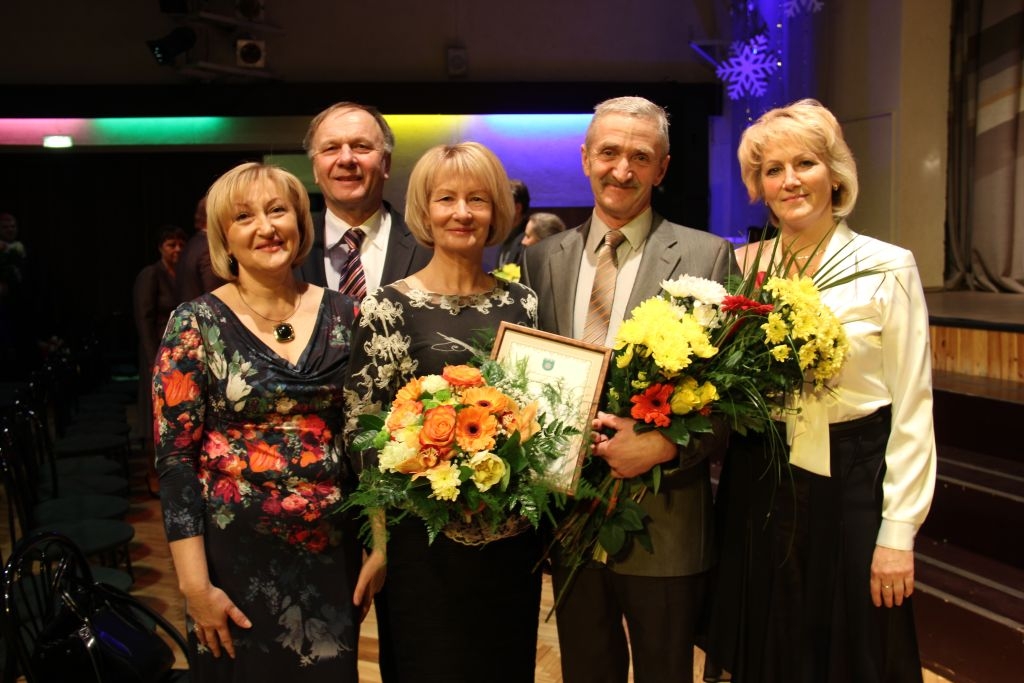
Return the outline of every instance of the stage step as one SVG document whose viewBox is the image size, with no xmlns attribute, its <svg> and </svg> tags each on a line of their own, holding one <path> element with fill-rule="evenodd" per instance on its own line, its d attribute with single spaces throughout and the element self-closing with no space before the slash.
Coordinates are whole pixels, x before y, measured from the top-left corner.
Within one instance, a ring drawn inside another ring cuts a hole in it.
<svg viewBox="0 0 1024 683">
<path fill-rule="evenodd" d="M 933 379 L 935 431 L 938 443 L 1017 462 L 1024 463 L 1024 449 L 1019 440 L 1009 435 L 1009 430 L 1024 421 L 1024 383 L 945 372 L 934 371 Z"/>
<path fill-rule="evenodd" d="M 920 649 L 924 665 L 956 683 L 985 683 L 1010 680 L 1024 670 L 1024 543 L 1020 542 L 1024 522 L 1024 448 L 1012 432 L 1024 422 L 1024 383 L 936 371 L 933 380 L 935 429 L 938 455 L 937 483 L 933 504 L 916 542 L 915 580 L 918 589 L 914 598 Z"/>
<path fill-rule="evenodd" d="M 938 470 L 935 494 L 932 506 L 921 532 L 925 536 L 957 546 L 1015 567 L 1024 571 L 1024 543 L 1008 542 L 1007 531 L 1024 529 L 1024 462 L 980 453 L 939 443 L 938 448 Z"/>
<path fill-rule="evenodd" d="M 922 660 L 926 667 L 957 683 L 985 683 L 1007 680 L 1007 672 L 1024 671 L 1024 571 L 950 544 L 919 535 L 916 545 L 914 608 Z"/>
</svg>

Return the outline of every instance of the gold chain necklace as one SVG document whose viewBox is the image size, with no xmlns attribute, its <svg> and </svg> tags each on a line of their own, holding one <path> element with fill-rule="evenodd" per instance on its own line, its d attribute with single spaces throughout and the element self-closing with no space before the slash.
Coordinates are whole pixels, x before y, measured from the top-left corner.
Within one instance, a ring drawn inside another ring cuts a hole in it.
<svg viewBox="0 0 1024 683">
<path fill-rule="evenodd" d="M 793 256 L 793 259 L 799 261 L 806 261 L 818 255 L 823 253 L 824 251 L 823 249 L 819 249 L 809 255 Z"/>
<path fill-rule="evenodd" d="M 267 321 L 275 324 L 273 331 L 275 340 L 281 343 L 292 342 L 295 338 L 294 327 L 287 321 L 294 315 L 300 306 L 303 292 L 299 291 L 299 297 L 292 310 L 284 319 L 276 319 L 270 318 L 260 313 L 256 310 L 247 302 L 242 294 L 241 288 L 236 283 L 235 286 L 240 299 L 245 306 L 254 314 Z"/>
</svg>

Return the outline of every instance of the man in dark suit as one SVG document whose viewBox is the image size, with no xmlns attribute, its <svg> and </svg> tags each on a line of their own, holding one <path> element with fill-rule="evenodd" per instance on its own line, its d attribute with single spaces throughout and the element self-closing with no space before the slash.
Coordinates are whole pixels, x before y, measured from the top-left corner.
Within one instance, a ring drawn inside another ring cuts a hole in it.
<svg viewBox="0 0 1024 683">
<path fill-rule="evenodd" d="M 648 493 L 640 503 L 646 512 L 653 553 L 634 543 L 605 564 L 583 567 L 564 597 L 557 614 L 563 678 L 566 683 L 625 683 L 631 655 L 637 683 L 691 681 L 695 632 L 705 576 L 712 563 L 712 501 L 708 457 L 709 449 L 721 447 L 716 439 L 706 439 L 702 446 L 679 449 L 656 430 L 635 434 L 632 419 L 598 413 L 603 430 L 593 448 L 595 455 L 606 459 L 614 475 L 625 478 L 641 475 L 660 463 L 664 473 L 659 494 Z M 598 251 L 612 249 L 617 262 L 607 324 L 592 341 L 611 347 L 619 324 L 637 304 L 659 293 L 661 281 L 685 274 L 721 281 L 731 272 L 738 272 L 731 245 L 721 238 L 669 222 L 651 210 L 651 193 L 664 177 L 669 161 L 668 121 L 664 110 L 641 97 L 622 97 L 598 104 L 581 149 L 583 171 L 590 181 L 596 204 L 591 218 L 579 227 L 553 236 L 525 250 L 523 280 L 539 294 L 539 328 L 578 339 L 586 339 L 592 286 L 601 278 Z M 556 595 L 567 578 L 567 571 L 556 564 L 554 578 Z M 605 233 L 618 231 L 624 239 L 615 246 L 604 246 Z M 628 643 L 622 624 L 624 617 L 629 629 Z"/>
<path fill-rule="evenodd" d="M 175 281 L 175 297 L 178 303 L 189 301 L 224 284 L 223 280 L 213 272 L 210 258 L 207 231 L 206 200 L 204 195 L 197 204 L 194 215 L 194 233 L 189 239 L 181 253 L 176 270 Z"/>
<path fill-rule="evenodd" d="M 359 228 L 365 236 L 359 248 L 367 292 L 416 272 L 430 260 L 431 251 L 416 242 L 400 213 L 383 200 L 384 183 L 388 179 L 395 140 L 393 132 L 379 111 L 372 107 L 350 102 L 339 102 L 324 110 L 311 121 L 303 145 L 312 162 L 314 179 L 324 195 L 327 212 L 314 215 L 315 239 L 312 251 L 301 267 L 300 273 L 304 281 L 338 290 L 341 277 L 331 264 L 330 249 L 342 243 L 345 233 Z"/>
<path fill-rule="evenodd" d="M 391 128 L 379 111 L 372 107 L 350 102 L 340 102 L 329 107 L 312 119 L 302 145 L 312 161 L 314 179 L 324 195 L 326 212 L 314 214 L 314 243 L 311 252 L 299 269 L 299 274 L 306 282 L 338 290 L 343 278 L 331 261 L 332 247 L 346 252 L 353 247 L 345 244 L 346 232 L 362 231 L 359 253 L 367 293 L 421 270 L 432 258 L 432 251 L 418 243 L 409 230 L 402 215 L 383 200 L 384 183 L 388 179 L 395 139 Z M 387 683 L 399 680 L 393 668 L 393 652 L 396 646 L 386 619 L 387 608 L 378 609 L 379 664 L 382 681 Z M 349 576 L 356 577 L 359 571 L 358 558 L 350 558 Z M 357 534 L 358 522 L 350 517 L 347 532 Z M 379 606 L 387 600 L 386 591 L 377 594 L 375 599 Z M 344 291 L 358 298 L 358 292 Z"/>
</svg>

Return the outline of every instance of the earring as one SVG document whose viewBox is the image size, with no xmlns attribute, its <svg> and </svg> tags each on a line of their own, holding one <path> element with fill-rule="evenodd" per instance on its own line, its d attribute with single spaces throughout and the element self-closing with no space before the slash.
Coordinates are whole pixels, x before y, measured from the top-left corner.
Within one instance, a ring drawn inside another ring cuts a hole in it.
<svg viewBox="0 0 1024 683">
<path fill-rule="evenodd" d="M 833 191 L 838 191 L 839 187 L 839 184 L 837 183 L 832 186 Z"/>
<path fill-rule="evenodd" d="M 238 276 L 238 264 L 237 259 L 232 255 L 228 255 L 228 266 L 229 272 L 233 275 Z"/>
</svg>

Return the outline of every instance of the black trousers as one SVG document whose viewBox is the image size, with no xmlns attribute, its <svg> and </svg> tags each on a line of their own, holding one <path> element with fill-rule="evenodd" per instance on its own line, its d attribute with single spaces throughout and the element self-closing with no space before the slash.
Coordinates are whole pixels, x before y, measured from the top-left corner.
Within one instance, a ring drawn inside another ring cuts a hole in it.
<svg viewBox="0 0 1024 683">
<path fill-rule="evenodd" d="M 675 683 L 692 681 L 694 640 L 705 574 L 682 577 L 651 577 L 619 575 L 604 567 L 588 567 L 580 569 L 557 610 L 557 625 L 564 683 L 623 683 L 627 680 L 631 649 L 635 683 Z M 556 598 L 568 579 L 566 569 L 556 567 L 553 578 Z M 628 643 L 622 619 L 629 627 Z"/>
</svg>

